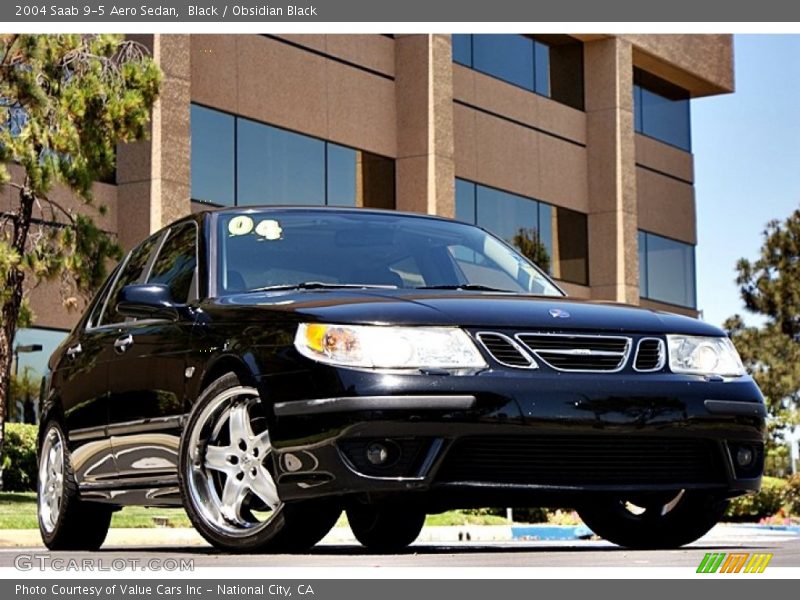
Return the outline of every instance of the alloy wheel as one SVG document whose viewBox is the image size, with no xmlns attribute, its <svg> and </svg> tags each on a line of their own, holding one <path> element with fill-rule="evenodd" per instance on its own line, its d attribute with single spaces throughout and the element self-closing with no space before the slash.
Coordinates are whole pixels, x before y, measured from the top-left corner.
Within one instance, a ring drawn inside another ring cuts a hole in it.
<svg viewBox="0 0 800 600">
<path fill-rule="evenodd" d="M 64 442 L 60 432 L 56 427 L 51 427 L 46 434 L 41 450 L 39 470 L 39 483 L 38 508 L 42 525 L 46 532 L 51 533 L 55 530 L 61 510 L 64 486 Z"/>
<path fill-rule="evenodd" d="M 257 390 L 250 387 L 239 386 L 221 392 L 203 409 L 190 433 L 186 474 L 190 499 L 198 513 L 209 526 L 221 533 L 235 537 L 251 536 L 266 527 L 283 508 L 272 473 L 272 446 Z"/>
</svg>

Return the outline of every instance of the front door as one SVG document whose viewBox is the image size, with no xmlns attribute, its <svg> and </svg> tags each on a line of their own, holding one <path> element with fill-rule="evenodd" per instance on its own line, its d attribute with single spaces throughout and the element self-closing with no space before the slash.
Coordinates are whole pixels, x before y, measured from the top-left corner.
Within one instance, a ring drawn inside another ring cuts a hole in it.
<svg viewBox="0 0 800 600">
<path fill-rule="evenodd" d="M 125 479 L 157 479 L 174 480 L 177 474 L 178 450 L 185 409 L 185 378 L 186 360 L 193 323 L 187 320 L 144 319 L 125 321 L 115 342 L 115 355 L 109 364 L 109 433 L 119 475 Z M 186 303 L 196 298 L 197 276 L 197 225 L 191 220 L 172 226 L 152 264 L 145 282 L 163 284 L 169 287 L 172 300 L 177 303 Z"/>
</svg>

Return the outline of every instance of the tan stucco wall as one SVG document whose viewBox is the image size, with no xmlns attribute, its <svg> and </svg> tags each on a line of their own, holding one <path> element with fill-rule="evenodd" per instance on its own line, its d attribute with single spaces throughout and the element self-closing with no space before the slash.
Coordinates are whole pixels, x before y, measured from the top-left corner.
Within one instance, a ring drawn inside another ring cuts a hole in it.
<svg viewBox="0 0 800 600">
<path fill-rule="evenodd" d="M 396 157 L 397 142 L 395 132 L 396 113 L 394 81 L 267 37 L 254 35 L 193 35 L 191 39 L 191 101 L 295 131 L 390 157 Z M 314 36 L 307 45 L 325 48 L 331 44 L 339 55 L 347 51 L 348 61 L 361 61 L 371 68 L 375 64 L 374 56 L 383 56 L 378 62 L 387 62 L 387 41 L 391 48 L 395 41 L 381 36 L 368 36 L 363 40 L 349 44 L 335 36 Z"/>
</svg>

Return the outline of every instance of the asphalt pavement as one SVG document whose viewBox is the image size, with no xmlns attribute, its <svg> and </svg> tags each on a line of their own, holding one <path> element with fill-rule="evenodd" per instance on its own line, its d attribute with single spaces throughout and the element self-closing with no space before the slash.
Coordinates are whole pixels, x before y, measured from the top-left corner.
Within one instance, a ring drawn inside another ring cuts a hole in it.
<svg viewBox="0 0 800 600">
<path fill-rule="evenodd" d="M 720 525 L 695 543 L 682 549 L 663 551 L 633 551 L 620 548 L 601 540 L 516 540 L 510 541 L 474 540 L 469 541 L 435 540 L 429 534 L 400 554 L 376 555 L 340 536 L 325 540 L 308 553 L 291 555 L 235 555 L 219 552 L 193 538 L 170 543 L 165 539 L 162 544 L 115 545 L 112 539 L 97 553 L 48 553 L 39 545 L 24 547 L 0 548 L 0 567 L 13 567 L 17 556 L 35 554 L 80 561 L 84 558 L 101 558 L 104 564 L 115 559 L 136 560 L 142 565 L 153 559 L 193 559 L 195 569 L 202 566 L 339 567 L 510 567 L 514 566 L 557 567 L 614 566 L 621 567 L 696 567 L 707 552 L 741 552 L 774 554 L 770 567 L 800 567 L 800 535 L 790 532 Z"/>
</svg>

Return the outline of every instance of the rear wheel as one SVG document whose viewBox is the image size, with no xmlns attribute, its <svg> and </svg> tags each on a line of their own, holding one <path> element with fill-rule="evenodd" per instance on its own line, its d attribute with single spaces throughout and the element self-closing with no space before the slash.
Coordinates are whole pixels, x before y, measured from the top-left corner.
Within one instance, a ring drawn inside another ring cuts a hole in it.
<svg viewBox="0 0 800 600">
<path fill-rule="evenodd" d="M 341 511 L 337 504 L 320 502 L 284 503 L 279 495 L 275 479 L 273 453 L 265 411 L 256 388 L 242 385 L 236 374 L 229 373 L 214 381 L 199 398 L 191 414 L 181 443 L 179 476 L 185 508 L 194 526 L 204 538 L 218 548 L 238 552 L 275 551 L 301 551 L 314 545 L 332 528 Z"/>
<path fill-rule="evenodd" d="M 46 425 L 40 450 L 37 495 L 37 510 L 40 533 L 45 546 L 52 550 L 97 550 L 103 543 L 109 530 L 112 513 L 112 508 L 99 504 L 82 501 L 79 496 L 78 486 L 73 473 L 63 430 L 57 421 L 51 420 Z"/>
<path fill-rule="evenodd" d="M 405 548 L 416 540 L 423 527 L 425 520 L 425 513 L 418 510 L 397 506 L 377 506 L 357 504 L 347 508 L 347 516 L 352 531 L 357 540 L 364 546 L 370 550 L 378 552 L 397 552 Z"/>
<path fill-rule="evenodd" d="M 666 494 L 643 494 L 628 498 L 600 499 L 579 509 L 579 515 L 587 526 L 598 535 L 617 545 L 638 549 L 676 548 L 695 541 L 707 533 L 722 518 L 728 502 L 705 493 L 682 490 Z"/>
</svg>

